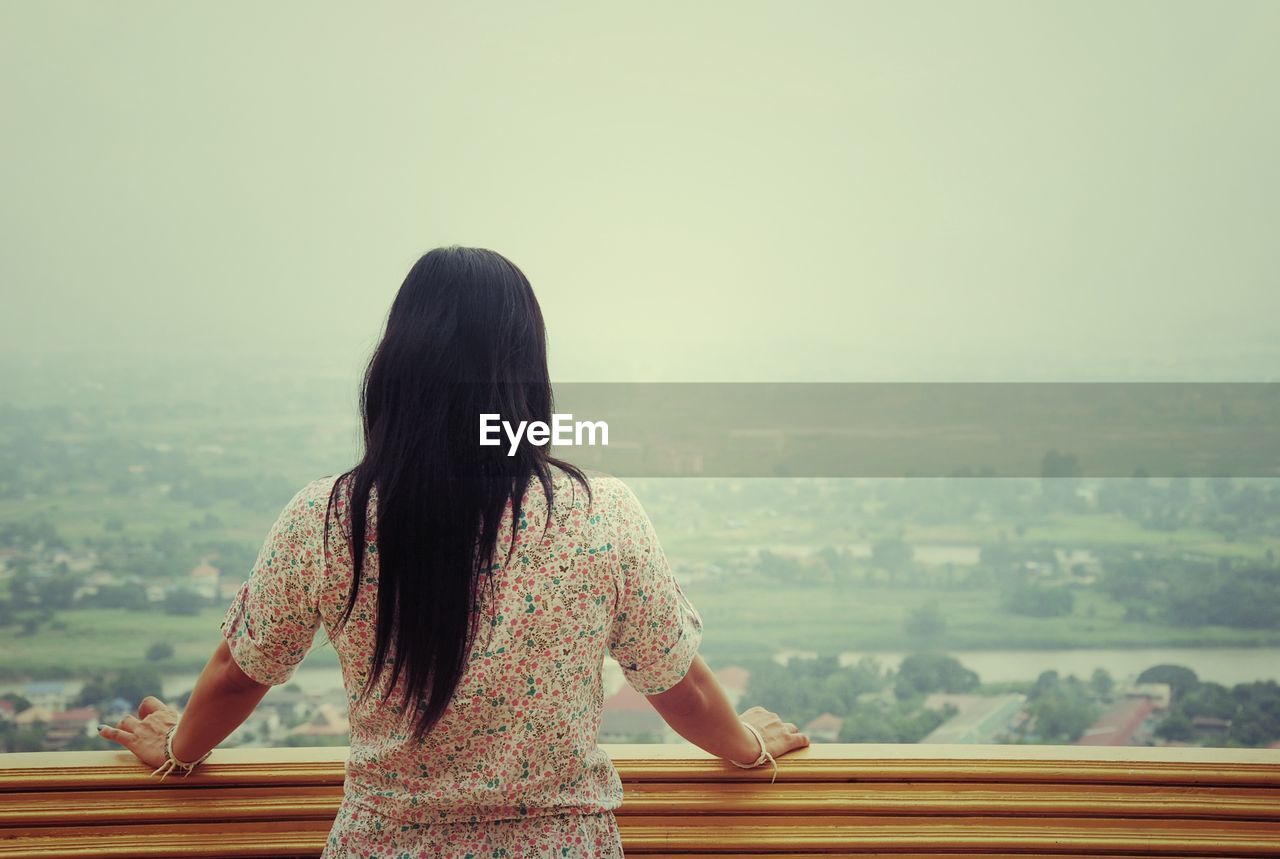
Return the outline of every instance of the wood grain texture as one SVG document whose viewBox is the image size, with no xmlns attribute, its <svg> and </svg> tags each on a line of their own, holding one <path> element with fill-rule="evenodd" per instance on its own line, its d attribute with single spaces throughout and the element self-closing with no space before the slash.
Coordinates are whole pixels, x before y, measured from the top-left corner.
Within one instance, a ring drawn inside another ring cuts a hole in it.
<svg viewBox="0 0 1280 859">
<path fill-rule="evenodd" d="M 695 856 L 892 856 L 898 859 L 967 856 L 1249 857 L 1280 856 L 1280 751 L 1181 749 L 1092 749 L 1071 747 L 819 745 L 782 759 L 778 783 L 770 784 L 768 767 L 746 772 L 683 746 L 605 746 L 623 778 L 626 798 L 617 815 L 629 855 L 691 859 Z M 159 782 L 122 751 L 0 755 L 0 857 L 316 857 L 341 798 L 344 749 L 220 750 L 192 777 Z"/>
</svg>

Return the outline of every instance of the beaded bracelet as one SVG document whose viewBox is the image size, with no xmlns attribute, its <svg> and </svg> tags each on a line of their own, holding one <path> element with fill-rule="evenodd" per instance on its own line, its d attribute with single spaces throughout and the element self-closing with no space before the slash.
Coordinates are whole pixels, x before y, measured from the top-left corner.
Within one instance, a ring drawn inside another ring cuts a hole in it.
<svg viewBox="0 0 1280 859">
<path fill-rule="evenodd" d="M 170 773 L 176 770 L 182 772 L 183 777 L 188 776 L 196 767 L 210 756 L 212 749 L 193 762 L 184 762 L 176 758 L 172 749 L 172 741 L 177 728 L 177 723 L 166 732 L 165 739 L 165 749 L 167 760 L 151 774 L 159 775 L 161 782 Z"/>
<path fill-rule="evenodd" d="M 735 766 L 748 769 L 757 767 L 767 761 L 773 765 L 773 776 L 771 780 L 771 784 L 776 781 L 778 770 L 777 762 L 769 752 L 762 734 L 756 727 L 744 721 L 740 721 L 742 725 L 748 729 L 756 739 L 762 752 L 751 764 L 745 764 L 730 760 Z"/>
</svg>

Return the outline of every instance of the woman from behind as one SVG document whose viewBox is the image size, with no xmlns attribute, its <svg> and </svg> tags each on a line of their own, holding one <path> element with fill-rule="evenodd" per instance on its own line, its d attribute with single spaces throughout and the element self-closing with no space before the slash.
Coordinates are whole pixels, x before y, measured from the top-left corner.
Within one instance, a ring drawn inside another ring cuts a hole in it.
<svg viewBox="0 0 1280 859">
<path fill-rule="evenodd" d="M 453 246 L 430 251 L 413 267 L 392 304 L 383 336 L 366 370 L 361 399 L 365 454 L 353 470 L 310 482 L 285 506 L 223 623 L 223 640 L 199 680 L 182 718 L 155 699 L 103 735 L 121 742 L 147 764 L 181 769 L 197 761 L 241 723 L 270 687 L 288 680 L 322 625 L 341 662 L 352 737 L 342 800 L 324 857 L 618 857 L 623 851 L 613 812 L 623 800 L 618 774 L 596 742 L 603 709 L 602 661 L 607 652 L 620 662 L 627 682 L 645 694 L 676 732 L 712 754 L 749 767 L 808 744 L 795 726 L 758 707 L 739 717 L 698 652 L 702 622 L 675 581 L 649 519 L 631 490 L 616 478 L 587 475 L 525 439 L 514 449 L 479 444 L 480 414 L 494 414 L 511 423 L 552 420 L 543 318 L 529 282 L 516 266 L 494 251 Z"/>
</svg>

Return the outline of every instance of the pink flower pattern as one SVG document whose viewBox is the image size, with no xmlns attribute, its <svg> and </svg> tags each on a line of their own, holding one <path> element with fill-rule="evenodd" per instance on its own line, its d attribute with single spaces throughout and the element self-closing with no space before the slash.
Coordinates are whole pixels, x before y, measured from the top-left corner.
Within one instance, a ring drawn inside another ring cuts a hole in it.
<svg viewBox="0 0 1280 859">
<path fill-rule="evenodd" d="M 345 628 L 338 625 L 351 584 L 349 494 L 342 492 L 329 529 L 329 554 L 322 549 L 325 507 L 335 476 L 312 480 L 284 507 L 221 626 L 236 662 L 248 675 L 265 684 L 284 684 L 302 661 L 321 625 L 338 656 L 348 697 L 351 736 L 344 795 L 323 856 L 410 859 L 421 857 L 621 857 L 622 851 L 613 812 L 622 802 L 622 787 L 611 761 L 596 741 L 603 710 L 602 666 L 606 651 L 619 661 L 627 682 L 644 695 L 669 689 L 686 674 L 701 640 L 702 620 L 675 580 L 650 521 L 632 490 L 617 478 L 591 475 L 593 501 L 560 470 L 554 470 L 555 505 L 550 511 L 537 481 L 525 495 L 513 552 L 508 559 L 513 523 L 509 504 L 500 530 L 498 561 L 487 573 L 494 578 L 494 598 L 476 607 L 481 624 L 455 696 L 423 744 L 410 739 L 398 692 L 359 697 L 372 663 L 377 594 L 376 496 L 370 498 L 365 570 L 355 608 Z"/>
</svg>

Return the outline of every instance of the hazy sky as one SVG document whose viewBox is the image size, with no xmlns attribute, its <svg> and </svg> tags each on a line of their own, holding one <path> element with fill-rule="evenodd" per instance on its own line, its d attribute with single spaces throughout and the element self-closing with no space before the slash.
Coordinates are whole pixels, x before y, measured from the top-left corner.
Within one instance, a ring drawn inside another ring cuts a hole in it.
<svg viewBox="0 0 1280 859">
<path fill-rule="evenodd" d="M 1179 379 L 1217 371 L 1274 379 L 1280 299 L 1280 2 L 700 2 L 617 4 L 6 2 L 0 4 L 3 350 L 142 350 L 155 354 L 260 352 L 357 364 L 372 343 L 402 277 L 420 253 L 446 243 L 486 246 L 506 254 L 530 276 L 550 326 L 553 370 L 560 379 L 828 379 L 1093 377 L 1134 372 Z"/>
</svg>

